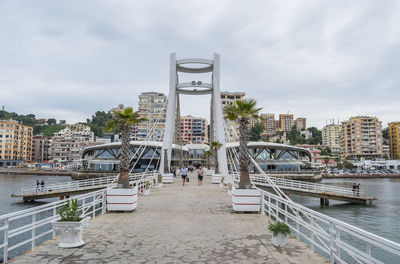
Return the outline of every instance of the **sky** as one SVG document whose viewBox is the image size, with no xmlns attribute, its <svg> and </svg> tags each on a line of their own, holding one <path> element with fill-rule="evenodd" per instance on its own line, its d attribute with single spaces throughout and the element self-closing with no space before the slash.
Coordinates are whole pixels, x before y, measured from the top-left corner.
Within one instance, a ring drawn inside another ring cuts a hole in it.
<svg viewBox="0 0 400 264">
<path fill-rule="evenodd" d="M 296 117 L 307 117 L 307 126 L 316 126 L 320 128 L 332 119 L 343 121 L 354 115 L 378 116 L 386 127 L 388 122 L 400 120 L 400 1 L 378 0 L 336 1 L 222 1 L 88 1 L 27 1 L 0 1 L 0 106 L 4 106 L 5 110 L 25 114 L 33 113 L 37 117 L 63 119 L 70 123 L 84 121 L 98 110 L 107 111 L 121 103 L 137 108 L 138 95 L 143 92 L 155 91 L 169 94 L 169 53 L 176 52 L 178 58 L 212 58 L 214 52 L 221 54 L 221 91 L 244 91 L 247 98 L 254 98 L 265 113 L 292 113 Z M 209 96 L 182 96 L 181 114 L 209 117 Z"/>
</svg>

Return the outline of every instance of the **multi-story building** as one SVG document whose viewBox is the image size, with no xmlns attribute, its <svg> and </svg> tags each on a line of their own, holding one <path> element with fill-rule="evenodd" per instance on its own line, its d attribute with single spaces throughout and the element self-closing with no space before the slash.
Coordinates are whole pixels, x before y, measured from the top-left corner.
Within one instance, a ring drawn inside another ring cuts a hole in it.
<svg viewBox="0 0 400 264">
<path fill-rule="evenodd" d="M 392 122 L 388 124 L 389 145 L 390 151 L 390 158 L 393 159 L 400 159 L 400 121 L 396 121 L 398 122 Z"/>
<path fill-rule="evenodd" d="M 296 120 L 294 122 L 296 129 L 299 131 L 305 130 L 307 128 L 306 125 L 306 118 L 296 118 Z"/>
<path fill-rule="evenodd" d="M 26 161 L 30 162 L 32 159 L 32 143 L 33 129 L 32 127 L 23 125 L 13 120 L 0 120 L 0 167 L 11 166 L 16 166 L 20 163 Z"/>
<path fill-rule="evenodd" d="M 275 133 L 277 129 L 276 128 L 275 115 L 272 113 L 264 113 L 260 115 L 261 117 L 262 122 L 264 125 L 264 133 L 267 135 L 271 135 Z"/>
<path fill-rule="evenodd" d="M 221 92 L 220 95 L 221 95 L 221 99 L 222 107 L 224 107 L 228 105 L 232 105 L 236 103 L 236 101 L 245 99 L 244 98 L 245 94 L 244 92 Z M 239 127 L 237 123 L 236 125 L 236 122 L 230 120 L 225 117 L 224 119 L 225 121 L 226 127 L 228 130 L 229 136 L 229 140 L 232 141 L 237 141 L 235 133 L 239 136 Z"/>
<path fill-rule="evenodd" d="M 205 118 L 195 117 L 188 115 L 190 116 L 182 116 L 181 119 L 181 127 L 180 125 L 182 140 L 184 144 L 191 143 L 204 143 L 208 141 L 208 134 L 207 121 Z"/>
<path fill-rule="evenodd" d="M 35 162 L 47 162 L 51 160 L 50 152 L 51 138 L 43 135 L 35 135 L 37 136 L 33 136 L 32 151 L 32 161 Z"/>
<path fill-rule="evenodd" d="M 294 124 L 294 119 L 293 114 L 280 114 L 279 117 L 279 130 L 282 131 L 291 131 L 292 128 Z"/>
<path fill-rule="evenodd" d="M 145 92 L 139 95 L 139 116 L 148 120 L 138 124 L 136 131 L 136 136 L 135 136 L 138 140 L 159 141 L 163 141 L 163 134 L 165 126 L 166 113 L 167 105 L 167 96 L 161 93 L 153 92 Z"/>
<path fill-rule="evenodd" d="M 382 125 L 378 118 L 374 117 L 366 116 L 358 116 L 356 117 L 352 117 L 347 121 L 342 122 L 342 128 L 340 134 L 340 143 L 341 153 L 342 157 L 356 158 L 360 158 L 373 159 L 378 157 L 382 157 L 383 153 L 383 148 L 382 129 Z"/>
<path fill-rule="evenodd" d="M 101 142 L 97 143 L 98 142 L 89 142 L 79 141 L 73 138 L 57 137 L 56 136 L 52 138 L 50 145 L 50 155 L 53 162 L 65 164 L 69 164 L 76 160 L 80 160 L 84 148 L 90 146 L 101 144 Z"/>
<path fill-rule="evenodd" d="M 323 127 L 322 132 L 322 144 L 324 147 L 328 147 L 330 148 L 333 155 L 337 155 L 340 154 L 340 134 L 342 126 L 337 124 L 332 123 L 334 124 L 327 125 Z"/>
<path fill-rule="evenodd" d="M 76 124 L 72 125 L 68 125 L 63 129 L 57 133 L 54 134 L 55 137 L 72 138 L 79 142 L 94 142 L 94 132 L 91 132 L 91 128 L 89 126 L 82 124 Z"/>
</svg>

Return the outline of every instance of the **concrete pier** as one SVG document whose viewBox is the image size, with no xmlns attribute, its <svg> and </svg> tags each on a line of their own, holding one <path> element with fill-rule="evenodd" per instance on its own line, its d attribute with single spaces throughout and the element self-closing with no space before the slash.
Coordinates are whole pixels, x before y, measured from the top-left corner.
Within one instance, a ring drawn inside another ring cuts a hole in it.
<svg viewBox="0 0 400 264">
<path fill-rule="evenodd" d="M 84 232 L 83 238 L 86 244 L 80 248 L 70 249 L 61 249 L 57 246 L 59 238 L 48 241 L 34 250 L 13 260 L 12 263 L 329 263 L 325 258 L 313 253 L 305 244 L 291 237 L 286 248 L 275 248 L 272 244 L 272 236 L 267 229 L 268 219 L 260 214 L 236 213 L 232 212 L 231 198 L 216 185 L 211 184 L 211 178 L 205 178 L 202 186 L 197 186 L 197 177 L 191 173 L 189 183 L 181 187 L 181 179 L 176 177 L 174 183 L 158 189 L 152 189 L 150 196 L 140 196 L 138 206 L 133 213 L 108 213 L 91 221 L 88 227 Z"/>
</svg>

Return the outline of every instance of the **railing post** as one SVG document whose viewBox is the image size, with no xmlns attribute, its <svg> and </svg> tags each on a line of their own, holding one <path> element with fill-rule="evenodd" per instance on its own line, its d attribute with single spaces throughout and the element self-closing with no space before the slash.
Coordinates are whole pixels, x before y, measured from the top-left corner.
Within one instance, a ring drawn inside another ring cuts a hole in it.
<svg viewBox="0 0 400 264">
<path fill-rule="evenodd" d="M 296 238 L 299 239 L 300 237 L 300 226 L 299 224 L 300 220 L 300 216 L 299 209 L 297 209 L 296 212 L 296 227 L 297 231 L 296 234 Z"/>
<path fill-rule="evenodd" d="M 82 216 L 85 217 L 85 198 L 83 198 L 82 201 Z"/>
<path fill-rule="evenodd" d="M 285 223 L 287 223 L 287 213 L 288 215 L 287 208 L 287 203 L 284 204 L 285 210 Z"/>
<path fill-rule="evenodd" d="M 314 229 L 313 231 L 314 223 L 314 219 L 312 216 L 310 220 L 311 227 L 312 227 L 310 231 L 311 231 L 311 240 L 312 242 L 310 246 L 313 253 L 315 253 L 314 246 L 315 240 Z"/>
<path fill-rule="evenodd" d="M 33 250 L 35 248 L 35 244 L 36 230 L 35 226 L 36 220 L 36 213 L 33 213 L 32 216 L 32 225 L 31 223 L 32 227 L 32 234 L 31 249 Z"/>
<path fill-rule="evenodd" d="M 53 218 L 54 216 L 54 219 L 57 214 L 57 207 L 55 207 L 57 206 L 53 207 Z M 54 239 L 56 235 L 55 229 L 54 231 L 54 227 L 52 230 L 53 230 L 52 235 Z"/>
<path fill-rule="evenodd" d="M 268 196 L 268 216 L 270 220 L 271 218 L 271 198 L 272 197 Z"/>
<path fill-rule="evenodd" d="M 334 264 L 335 259 L 333 250 L 334 246 L 334 225 L 331 221 L 329 224 L 329 229 L 330 245 L 329 252 L 330 258 L 330 263 Z"/>
<path fill-rule="evenodd" d="M 96 194 L 93 195 L 93 199 L 92 203 L 93 201 L 93 206 L 92 219 L 94 219 L 96 215 L 95 214 L 95 210 L 96 198 Z"/>
<path fill-rule="evenodd" d="M 261 214 L 264 215 L 265 215 L 265 197 L 264 192 L 261 192 Z"/>
<path fill-rule="evenodd" d="M 336 227 L 336 254 L 340 260 L 341 256 L 341 255 L 340 244 L 339 246 L 340 242 L 340 229 Z"/>
<path fill-rule="evenodd" d="M 4 221 L 4 228 L 5 226 L 4 233 L 4 240 L 3 257 L 3 263 L 8 263 L 8 242 L 9 224 L 9 220 L 7 217 Z"/>
<path fill-rule="evenodd" d="M 367 241 L 366 248 L 366 254 L 369 256 L 371 256 L 371 244 L 368 242 Z"/>
</svg>

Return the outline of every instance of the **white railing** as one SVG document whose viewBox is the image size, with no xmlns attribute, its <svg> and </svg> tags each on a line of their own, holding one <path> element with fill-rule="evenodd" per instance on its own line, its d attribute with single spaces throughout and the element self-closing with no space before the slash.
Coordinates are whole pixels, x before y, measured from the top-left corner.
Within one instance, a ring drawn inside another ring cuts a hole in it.
<svg viewBox="0 0 400 264">
<path fill-rule="evenodd" d="M 56 233 L 53 228 L 51 223 L 60 219 L 57 210 L 66 204 L 68 200 L 60 200 L 44 205 L 7 214 L 0 216 L 0 234 L 2 234 L 2 244 L 0 244 L 0 251 L 2 254 L 3 263 L 7 263 L 9 259 L 21 254 L 26 251 L 33 248 L 47 240 L 55 237 Z M 105 189 L 104 189 L 74 197 L 82 207 L 81 217 L 87 216 L 94 218 L 100 214 L 104 214 L 106 210 L 106 200 Z"/>
<path fill-rule="evenodd" d="M 0 247 L 0 259 L 3 258 L 3 263 L 7 263 L 8 260 L 28 250 L 33 248 L 47 240 L 56 236 L 51 223 L 60 219 L 57 210 L 66 204 L 68 200 L 60 200 L 44 205 L 31 208 L 0 216 L 0 233 L 3 237 Z M 73 197 L 78 200 L 78 202 L 82 207 L 81 217 L 86 216 L 94 218 L 98 215 L 106 213 L 106 187 L 104 189 Z M 129 176 L 131 185 L 137 185 L 140 192 L 142 192 L 147 180 L 151 186 L 155 186 L 158 182 L 158 171 L 151 172 L 130 174 Z M 117 181 L 114 179 L 119 176 L 113 176 L 111 183 L 107 185 L 108 189 L 117 187 Z M 83 187 L 98 186 L 101 184 L 95 185 L 91 185 L 83 182 L 91 182 L 86 180 L 77 185 Z M 108 184 L 109 179 L 97 182 L 107 182 Z"/>
<path fill-rule="evenodd" d="M 400 263 L 400 244 L 389 240 L 333 218 L 325 215 L 286 199 L 262 190 L 262 205 L 261 213 L 268 215 L 270 220 L 286 222 L 297 239 L 301 239 L 314 251 L 328 258 L 331 263 Z"/>
<path fill-rule="evenodd" d="M 21 194 L 32 194 L 43 195 L 49 193 L 59 192 L 74 191 L 89 189 L 96 188 L 106 187 L 109 185 L 115 184 L 118 176 L 111 176 L 82 180 L 72 181 L 63 183 L 59 183 L 46 185 L 42 188 L 43 187 L 25 187 L 21 189 Z M 142 177 L 143 173 L 133 173 L 129 175 L 130 181 L 138 179 Z"/>
<path fill-rule="evenodd" d="M 334 186 L 302 181 L 292 180 L 280 178 L 270 177 L 271 180 L 278 186 L 283 189 L 314 193 L 327 193 L 335 195 L 346 196 L 361 197 L 365 197 L 365 190 L 354 190 L 351 188 L 346 187 Z M 261 174 L 252 174 L 251 179 L 255 184 L 260 185 L 269 186 L 270 184 L 265 177 Z"/>
</svg>

